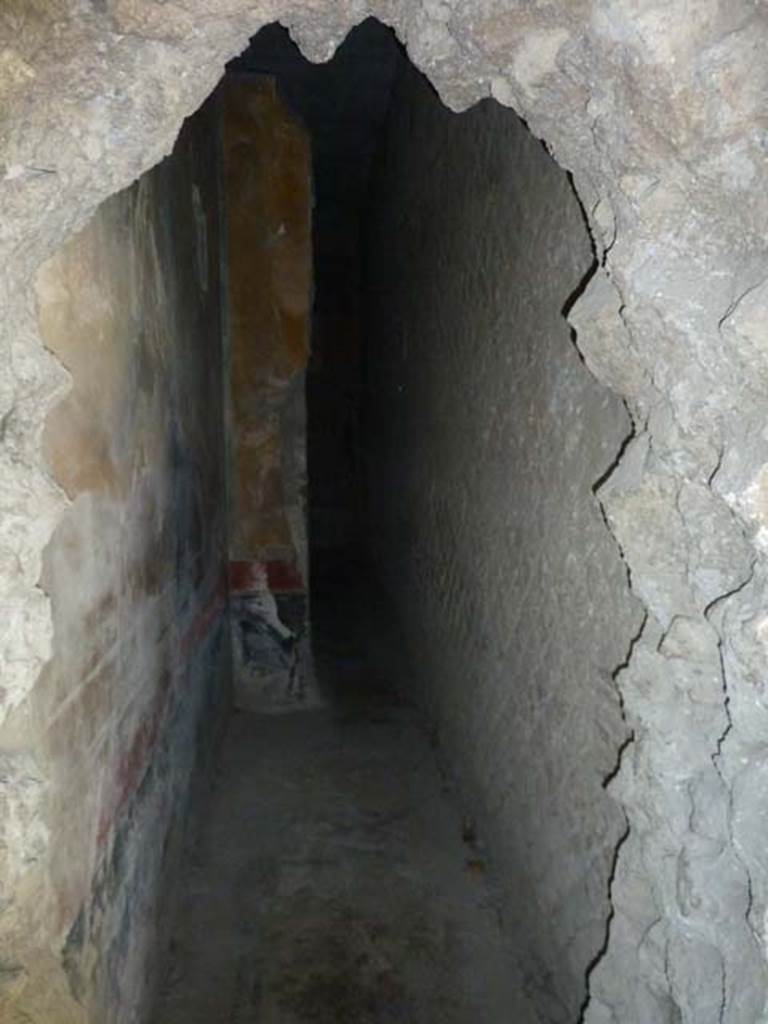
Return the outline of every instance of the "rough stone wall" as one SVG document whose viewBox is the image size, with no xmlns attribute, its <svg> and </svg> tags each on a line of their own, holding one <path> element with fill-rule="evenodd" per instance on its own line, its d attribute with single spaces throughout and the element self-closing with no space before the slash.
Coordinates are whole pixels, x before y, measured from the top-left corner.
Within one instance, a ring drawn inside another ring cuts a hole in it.
<svg viewBox="0 0 768 1024">
<path fill-rule="evenodd" d="M 229 357 L 230 560 L 231 616 L 237 705 L 253 709 L 274 710 L 305 706 L 314 696 L 308 625 L 308 563 L 306 509 L 306 422 L 304 384 L 308 355 L 312 271 L 311 242 L 311 155 L 306 132 L 280 99 L 273 78 L 229 74 L 223 84 L 223 145 L 226 221 L 226 315 Z"/>
<path fill-rule="evenodd" d="M 611 675 L 640 623 L 618 550 L 604 524 L 592 487 L 609 468 L 631 426 L 625 407 L 582 365 L 561 310 L 590 271 L 594 256 L 581 210 L 566 175 L 514 115 L 491 100 L 460 116 L 445 109 L 422 76 L 404 63 L 397 85 L 371 198 L 368 237 L 368 446 L 371 531 L 379 574 L 408 652 L 417 699 L 426 705 L 448 759 L 472 800 L 482 833 L 496 860 L 510 937 L 524 964 L 526 981 L 545 1021 L 574 1022 L 584 999 L 586 968 L 603 940 L 614 851 L 625 829 L 624 816 L 602 788 L 628 735 Z"/>
<path fill-rule="evenodd" d="M 20 920 L 15 935 L 31 943 L 27 964 L 19 956 L 24 946 L 5 952 L 1 984 L 17 988 L 19 1019 L 77 1020 L 129 1022 L 143 1021 L 153 981 L 158 928 L 179 850 L 194 773 L 211 752 L 228 696 L 226 623 L 226 527 L 223 503 L 223 393 L 220 310 L 217 109 L 214 100 L 185 128 L 172 156 L 132 187 L 105 202 L 86 227 L 42 267 L 35 281 L 41 337 L 70 374 L 70 390 L 48 415 L 42 440 L 45 464 L 70 501 L 44 554 L 41 585 L 52 603 L 52 654 L 28 703 L 5 722 L 5 737 L 29 739 L 48 780 L 35 820 L 40 836 L 48 835 L 49 853 L 27 880 L 34 901 L 34 935 L 24 937 Z M 20 835 L 19 822 L 7 835 L 11 867 Z M 40 778 L 26 776 L 27 812 Z"/>
<path fill-rule="evenodd" d="M 209 95 L 228 61 L 264 23 L 280 20 L 312 60 L 326 60 L 351 26 L 371 13 L 392 27 L 451 108 L 462 109 L 489 93 L 515 109 L 573 177 L 593 233 L 600 267 L 571 313 L 587 365 L 628 401 L 636 431 L 599 494 L 629 566 L 632 588 L 649 609 L 648 624 L 616 678 L 633 736 L 608 791 L 627 813 L 629 832 L 618 853 L 606 945 L 596 950 L 585 1019 L 591 1022 L 663 1022 L 753 1024 L 766 1014 L 766 961 L 765 724 L 766 473 L 768 442 L 763 435 L 768 379 L 764 342 L 768 268 L 768 196 L 765 153 L 768 17 L 764 5 L 746 0 L 544 0 L 535 6 L 520 0 L 229 0 L 213 9 L 208 0 L 160 3 L 153 0 L 10 0 L 0 10 L 0 93 L 2 97 L 0 224 L 0 396 L 2 500 L 0 507 L 0 655 L 3 714 L 24 708 L 50 652 L 50 601 L 38 585 L 42 552 L 67 502 L 44 468 L 40 429 L 67 380 L 40 338 L 31 286 L 36 268 L 104 201 L 169 152 L 182 121 Z M 33 806 L 48 776 L 27 739 L 2 739 L 2 829 L 14 828 L 0 929 L 6 951 L 14 920 L 23 920 L 30 866 L 48 854 Z"/>
</svg>

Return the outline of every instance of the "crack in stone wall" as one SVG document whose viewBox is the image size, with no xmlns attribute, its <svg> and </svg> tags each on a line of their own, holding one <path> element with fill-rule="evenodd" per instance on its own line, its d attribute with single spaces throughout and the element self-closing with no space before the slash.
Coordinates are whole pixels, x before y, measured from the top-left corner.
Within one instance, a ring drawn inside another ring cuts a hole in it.
<svg viewBox="0 0 768 1024">
<path fill-rule="evenodd" d="M 573 176 L 604 262 L 573 311 L 585 313 L 578 342 L 593 372 L 626 399 L 638 431 L 601 495 L 612 530 L 625 550 L 634 590 L 649 608 L 648 625 L 618 680 L 635 739 L 609 789 L 627 812 L 631 830 L 616 864 L 610 943 L 592 975 L 588 1022 L 705 1021 L 751 1024 L 765 1017 L 766 969 L 768 712 L 765 689 L 768 492 L 768 436 L 765 431 L 768 232 L 765 123 L 767 11 L 748 0 L 671 5 L 660 0 L 564 0 L 531 6 L 515 0 L 385 0 L 295 3 L 278 0 L 230 0 L 213 11 L 205 0 L 64 0 L 41 5 L 11 0 L 0 14 L 0 93 L 3 97 L 0 240 L 3 256 L 0 409 L 3 498 L 0 513 L 2 699 L 6 711 L 22 703 L 49 655 L 50 615 L 38 581 L 41 553 L 65 505 L 42 465 L 39 437 L 47 411 L 63 391 L 63 371 L 40 345 L 29 286 L 36 267 L 107 198 L 167 154 L 182 119 L 202 103 L 231 57 L 263 23 L 278 19 L 288 25 L 309 59 L 326 60 L 350 26 L 371 13 L 395 28 L 410 54 L 452 108 L 461 109 L 489 93 L 516 110 Z M 24 884 L 8 894 L 0 925 L 9 959 L 7 920 L 19 922 Z M 5 729 L 2 749 L 27 756 L 35 737 Z M 43 948 L 49 938 L 41 931 L 27 948 Z M 31 813 L 28 826 L 39 836 L 39 813 Z M 76 1019 L 62 1004 L 60 1020 Z"/>
</svg>

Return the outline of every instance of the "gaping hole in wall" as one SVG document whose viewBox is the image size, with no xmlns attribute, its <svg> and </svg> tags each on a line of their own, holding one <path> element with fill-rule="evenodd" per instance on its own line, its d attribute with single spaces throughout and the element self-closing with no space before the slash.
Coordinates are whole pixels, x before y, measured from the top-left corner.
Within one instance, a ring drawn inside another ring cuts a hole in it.
<svg viewBox="0 0 768 1024">
<path fill-rule="evenodd" d="M 172 157 L 101 207 L 93 221 L 44 268 L 37 285 L 44 340 L 72 374 L 72 389 L 49 419 L 45 440 L 52 472 L 73 501 L 47 552 L 44 582 L 54 608 L 54 656 L 34 699 L 55 771 L 47 825 L 56 838 L 50 880 L 61 952 L 49 969 L 52 997 L 96 1024 L 147 1021 L 165 1024 L 206 1022 L 573 1022 L 582 1011 L 609 921 L 609 884 L 625 821 L 603 789 L 628 734 L 612 678 L 638 622 L 621 560 L 593 493 L 631 429 L 623 404 L 593 379 L 577 353 L 563 310 L 595 264 L 591 240 L 568 177 L 513 113 L 488 100 L 460 116 L 447 110 L 387 29 L 372 20 L 354 30 L 327 66 L 309 65 L 280 26 L 269 26 L 231 66 L 216 95 L 185 125 Z M 215 749 L 221 756 L 212 796 L 204 796 Z M 191 834 L 196 846 L 180 870 L 182 846 Z"/>
</svg>

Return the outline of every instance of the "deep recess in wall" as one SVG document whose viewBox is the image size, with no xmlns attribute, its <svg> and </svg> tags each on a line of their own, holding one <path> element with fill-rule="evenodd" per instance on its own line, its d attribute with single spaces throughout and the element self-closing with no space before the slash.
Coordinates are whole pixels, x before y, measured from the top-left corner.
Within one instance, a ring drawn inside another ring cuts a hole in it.
<svg viewBox="0 0 768 1024">
<path fill-rule="evenodd" d="M 370 329 L 398 341 L 364 417 L 385 425 L 394 399 L 405 422 L 430 428 L 392 457 L 405 432 L 371 433 L 392 487 L 373 503 L 390 612 L 401 609 L 399 641 L 415 669 L 407 685 L 436 716 L 443 749 L 493 820 L 511 825 L 494 843 L 503 878 L 518 879 L 524 899 L 505 898 L 511 933 L 526 936 L 528 986 L 561 1017 L 589 948 L 595 951 L 585 1022 L 706 1021 L 754 1024 L 768 1007 L 766 814 L 766 618 L 768 209 L 764 130 L 768 26 L 764 6 L 750 1 L 674 4 L 645 0 L 475 0 L 467 5 L 398 0 L 204 0 L 7 3 L 0 14 L 2 131 L 0 450 L 4 486 L 0 518 L 0 1016 L 29 1024 L 137 1024 L 156 978 L 157 948 L 196 780 L 203 781 L 228 702 L 228 628 L 273 658 L 266 671 L 238 674 L 240 703 L 323 705 L 309 670 L 306 592 L 282 554 L 301 556 L 299 445 L 281 468 L 273 414 L 256 474 L 266 495 L 287 487 L 284 513 L 269 518 L 269 565 L 230 557 L 221 491 L 224 484 L 217 290 L 216 135 L 191 116 L 214 90 L 226 65 L 270 19 L 283 22 L 310 61 L 327 61 L 353 25 L 370 13 L 384 17 L 452 110 L 491 96 L 516 110 L 573 175 L 595 243 L 598 267 L 569 316 L 590 371 L 626 403 L 637 429 L 597 495 L 647 617 L 625 615 L 624 600 L 604 630 L 622 651 L 611 666 L 585 672 L 573 620 L 589 620 L 590 604 L 568 596 L 579 544 L 538 557 L 540 542 L 560 537 L 552 507 L 498 530 L 476 510 L 533 499 L 545 480 L 532 473 L 512 495 L 493 488 L 486 460 L 506 461 L 519 436 L 486 421 L 478 458 L 450 480 L 468 430 L 440 449 L 434 423 L 467 426 L 479 392 L 474 359 L 458 396 L 445 384 L 463 346 L 434 345 L 434 309 L 445 309 L 443 337 L 492 336 L 503 291 L 478 252 L 474 280 L 449 272 L 456 239 L 435 256 L 451 283 L 438 294 L 418 262 L 437 222 L 451 226 L 484 189 L 447 190 L 441 171 L 454 154 L 420 115 L 411 154 L 430 152 L 435 190 L 415 187 L 425 168 L 393 155 L 373 192 L 367 288 L 383 315 Z M 605 901 L 606 874 L 564 804 L 599 835 L 588 711 L 562 701 L 594 679 L 609 708 L 612 672 L 634 734 L 626 752 L 615 721 L 599 722 L 597 748 L 612 747 L 610 793 L 629 823 L 611 884 L 612 922 L 606 947 L 569 907 Z M 280 293 L 293 340 L 280 414 L 297 423 L 308 308 L 298 301 L 307 267 Z M 408 224 L 385 196 L 396 177 L 421 201 Z M 537 423 L 546 388 L 527 387 L 520 439 Z M 422 300 L 408 307 L 399 270 L 380 256 L 395 247 Z M 553 699 L 545 666 L 525 660 L 532 650 L 571 673 Z M 539 568 L 564 567 L 568 585 L 555 609 L 561 574 L 542 599 Z M 503 333 L 521 339 L 536 310 L 513 302 L 515 321 Z M 300 163 L 306 138 L 293 127 L 275 143 Z M 495 267 L 526 267 L 527 239 L 507 232 L 516 254 Z M 461 322 L 483 288 L 489 315 Z M 266 88 L 267 136 L 283 116 Z M 227 574 L 243 618 L 227 620 Z M 588 865 L 573 901 L 562 890 Z M 564 487 L 562 538 L 572 529 Z M 585 556 L 590 597 L 601 589 Z M 392 133 L 408 135 L 393 106 Z M 557 657 L 573 638 L 575 659 Z M 564 933 L 545 939 L 563 915 Z M 248 556 L 254 535 L 237 538 Z M 302 193 L 291 211 L 301 224 Z"/>
<path fill-rule="evenodd" d="M 371 20 L 353 31 L 328 66 L 308 65 L 279 26 L 265 28 L 233 64 L 213 98 L 190 120 L 171 159 L 102 206 L 92 224 L 46 267 L 38 283 L 43 334 L 73 375 L 74 389 L 50 417 L 46 442 L 53 472 L 75 501 L 47 552 L 45 584 L 53 603 L 57 642 L 47 686 L 66 695 L 68 674 L 88 681 L 75 727 L 88 738 L 81 752 L 62 754 L 69 726 L 58 713 L 51 743 L 62 765 L 50 821 L 60 837 L 53 870 L 67 928 L 61 959 L 70 993 L 94 1019 L 140 1020 L 156 986 L 153 953 L 166 936 L 171 877 L 226 714 L 229 690 L 226 628 L 232 640 L 234 705 L 241 715 L 295 711 L 344 712 L 389 693 L 421 710 L 464 805 L 468 869 L 492 874 L 524 1018 L 571 1024 L 585 1004 L 589 971 L 605 945 L 611 873 L 626 824 L 603 788 L 628 737 L 612 679 L 637 621 L 624 568 L 593 494 L 631 431 L 624 405 L 589 376 L 563 315 L 595 267 L 580 205 L 567 177 L 513 113 L 488 100 L 460 116 L 447 110 L 387 29 Z M 501 1023 L 512 999 L 489 968 L 487 1000 L 471 1012 L 452 997 L 458 1024 L 482 1014 Z M 390 985 L 412 1019 L 448 1020 L 434 1006 L 422 1017 L 394 978 L 366 977 L 360 1001 L 379 1000 Z M 93 566 L 71 566 L 73 550 L 109 550 L 81 607 L 66 599 Z M 191 982 L 176 1010 L 161 1009 L 162 1024 L 212 1010 Z M 224 250 L 228 362 L 209 340 L 219 335 L 219 249 Z M 102 713 L 97 696 L 123 679 L 111 661 L 133 665 L 132 685 Z M 445 924 L 425 919 L 386 949 L 396 961 L 422 927 L 439 932 Z M 68 826 L 68 788 L 89 791 L 78 828 Z M 208 934 L 191 915 L 178 948 Z M 94 285 L 95 315 L 78 307 L 84 280 Z M 229 465 L 229 529 L 224 523 L 222 465 Z M 101 621 L 91 668 L 86 628 Z M 334 948 L 348 921 L 321 935 Z M 439 787 L 426 780 L 423 800 L 435 802 Z M 295 996 L 308 1014 L 316 992 Z M 259 734 L 232 729 L 246 747 Z M 99 771 L 104 777 L 96 790 L 82 781 Z M 455 946 L 457 991 L 465 984 Z M 265 784 L 255 774 L 245 796 Z M 284 987 L 305 969 L 291 966 Z M 118 618 L 133 606 L 129 630 Z"/>
<path fill-rule="evenodd" d="M 371 662 L 427 714 L 447 764 L 494 853 L 506 921 L 531 993 L 546 1020 L 573 1021 L 585 1003 L 587 975 L 605 945 L 609 916 L 609 886 L 626 822 L 604 789 L 629 738 L 613 679 L 640 620 L 629 596 L 625 569 L 594 494 L 632 433 L 624 403 L 591 378 L 564 317 L 595 270 L 595 255 L 573 184 L 514 114 L 487 100 L 460 116 L 447 110 L 387 29 L 371 19 L 353 31 L 327 66 L 308 65 L 279 26 L 265 28 L 229 70 L 243 81 L 273 76 L 278 94 L 304 125 L 312 146 L 314 295 L 307 386 L 309 566 L 314 632 L 343 646 L 360 601 L 369 605 Z M 319 651 L 320 699 L 333 699 L 340 673 L 323 680 L 323 650 Z M 292 583 L 274 569 L 278 607 Z M 295 450 L 289 437 L 279 450 Z"/>
</svg>

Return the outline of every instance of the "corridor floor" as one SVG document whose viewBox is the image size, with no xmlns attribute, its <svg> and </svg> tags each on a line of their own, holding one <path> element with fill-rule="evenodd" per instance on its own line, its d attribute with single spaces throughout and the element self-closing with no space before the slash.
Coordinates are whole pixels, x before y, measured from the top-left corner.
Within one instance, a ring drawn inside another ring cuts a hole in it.
<svg viewBox="0 0 768 1024">
<path fill-rule="evenodd" d="M 340 699 L 320 710 L 275 716 L 236 712 L 231 719 L 205 823 L 186 867 L 170 955 L 154 1024 L 526 1024 L 532 1019 L 503 943 L 481 853 L 472 842 L 415 712 L 391 695 L 375 690 L 364 699 L 351 698 L 367 669 L 356 651 L 337 648 L 324 654 L 326 671 L 334 666 L 343 684 Z"/>
</svg>

